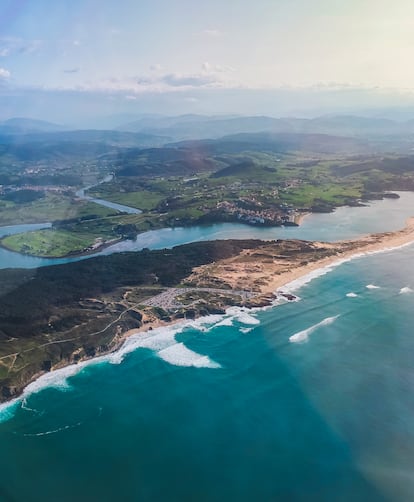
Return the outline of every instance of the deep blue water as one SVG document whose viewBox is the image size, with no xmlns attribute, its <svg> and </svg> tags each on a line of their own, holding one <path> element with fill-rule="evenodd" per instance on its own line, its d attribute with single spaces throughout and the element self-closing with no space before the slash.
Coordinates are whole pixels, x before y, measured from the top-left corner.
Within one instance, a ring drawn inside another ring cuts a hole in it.
<svg viewBox="0 0 414 502">
<path fill-rule="evenodd" d="M 70 368 L 50 376 L 53 386 L 40 391 L 39 381 L 21 404 L 2 412 L 3 420 L 0 424 L 0 500 L 29 501 L 285 501 L 410 501 L 414 499 L 414 292 L 414 245 L 401 249 L 347 262 L 296 290 L 301 300 L 258 312 L 230 311 L 226 316 L 205 318 L 183 327 L 168 328 L 130 339 L 122 352 L 94 362 L 77 373 Z M 341 226 L 350 236 L 368 231 L 363 217 L 346 208 L 341 222 L 347 221 L 347 211 L 353 212 L 348 225 Z M 393 216 L 384 221 L 379 209 L 376 230 L 385 230 Z M 399 226 L 410 213 L 404 214 L 392 223 Z M 339 233 L 340 223 L 332 226 L 332 234 Z M 329 228 L 320 224 L 327 235 Z"/>
</svg>

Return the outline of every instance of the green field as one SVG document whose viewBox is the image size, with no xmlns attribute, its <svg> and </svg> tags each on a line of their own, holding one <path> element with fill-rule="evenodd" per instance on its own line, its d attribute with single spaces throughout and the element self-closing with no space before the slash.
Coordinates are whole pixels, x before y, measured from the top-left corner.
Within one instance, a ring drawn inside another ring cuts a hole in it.
<svg viewBox="0 0 414 502">
<path fill-rule="evenodd" d="M 110 182 L 102 183 L 88 192 L 91 196 L 143 210 L 142 214 L 124 214 L 102 206 L 67 195 L 48 193 L 31 202 L 18 202 L 6 196 L 0 197 L 0 225 L 54 221 L 53 229 L 7 237 L 2 244 L 13 250 L 40 256 L 63 256 L 70 253 L 78 253 L 91 246 L 99 239 L 103 242 L 119 239 L 132 239 L 139 233 L 159 228 L 190 225 L 209 222 L 237 221 L 241 211 L 253 211 L 257 214 L 267 211 L 274 215 L 271 224 L 280 224 L 281 218 L 295 209 L 301 211 L 330 211 L 339 206 L 358 204 L 361 199 L 378 198 L 384 191 L 414 188 L 411 158 L 390 157 L 386 158 L 360 157 L 353 159 L 341 156 L 307 154 L 303 152 L 279 153 L 247 150 L 235 153 L 221 153 L 215 157 L 209 157 L 211 171 L 206 170 L 206 163 L 200 172 L 192 172 L 187 164 L 184 170 L 192 174 L 176 175 L 177 165 L 171 166 L 170 155 L 175 155 L 176 150 L 167 150 L 165 160 L 161 148 L 152 174 L 148 168 L 148 175 L 122 174 L 122 168 Z"/>
<path fill-rule="evenodd" d="M 336 184 L 327 184 L 325 185 L 305 185 L 280 192 L 279 196 L 281 201 L 294 206 L 294 207 L 309 208 L 319 203 L 335 206 L 339 206 L 347 203 L 352 199 L 359 199 L 362 193 L 361 188 L 358 184 L 347 186 Z"/>
<path fill-rule="evenodd" d="M 7 236 L 0 241 L 3 246 L 13 251 L 43 257 L 61 257 L 71 254 L 81 253 L 98 241 L 102 243 L 121 238 L 129 238 L 139 233 L 165 226 L 169 223 L 156 215 L 132 214 L 130 215 L 123 215 L 79 221 L 69 223 L 59 224 L 56 228 L 40 230 Z"/>
<path fill-rule="evenodd" d="M 117 213 L 117 211 L 94 203 L 82 200 L 75 200 L 71 197 L 58 194 L 46 194 L 46 196 L 31 203 L 18 204 L 0 199 L 0 226 L 31 223 L 39 223 L 52 221 L 86 217 L 90 216 L 97 217 L 103 217 Z"/>
<path fill-rule="evenodd" d="M 102 198 L 109 201 L 143 210 L 154 210 L 158 204 L 166 196 L 146 190 L 127 192 L 116 192 L 112 190 L 101 190 L 99 191 L 89 192 L 90 195 L 96 198 Z"/>
<path fill-rule="evenodd" d="M 17 252 L 44 257 L 63 257 L 70 253 L 80 253 L 90 246 L 95 243 L 95 236 L 88 234 L 75 234 L 66 231 L 49 229 L 35 231 L 12 235 L 4 238 L 0 241 L 4 247 Z"/>
</svg>

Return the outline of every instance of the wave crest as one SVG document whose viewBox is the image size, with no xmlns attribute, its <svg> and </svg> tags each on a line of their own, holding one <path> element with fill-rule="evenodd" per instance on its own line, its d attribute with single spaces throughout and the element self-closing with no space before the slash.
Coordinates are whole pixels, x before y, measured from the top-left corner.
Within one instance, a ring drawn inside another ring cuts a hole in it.
<svg viewBox="0 0 414 502">
<path fill-rule="evenodd" d="M 289 337 L 289 341 L 292 343 L 302 343 L 307 341 L 310 335 L 314 332 L 320 327 L 329 325 L 333 323 L 339 316 L 339 315 L 331 317 L 327 317 L 318 323 Z"/>
</svg>

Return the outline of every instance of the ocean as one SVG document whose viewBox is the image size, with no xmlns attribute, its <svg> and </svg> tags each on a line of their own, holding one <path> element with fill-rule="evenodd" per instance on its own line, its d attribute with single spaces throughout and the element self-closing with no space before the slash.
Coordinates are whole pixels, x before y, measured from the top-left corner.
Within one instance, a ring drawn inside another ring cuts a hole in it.
<svg viewBox="0 0 414 502">
<path fill-rule="evenodd" d="M 0 411 L 0 501 L 175 501 L 410 501 L 414 499 L 414 291 L 414 245 L 401 249 L 354 259 L 294 287 L 300 301 L 283 303 L 271 308 L 255 311 L 232 309 L 224 316 L 213 316 L 130 338 L 121 351 L 77 368 L 67 368 L 31 385 L 22 401 Z M 334 216 L 318 229 L 328 235 L 366 233 L 365 217 L 355 218 L 355 208 L 343 208 L 342 214 Z M 390 225 L 378 203 L 370 213 L 370 224 L 381 228 Z M 398 228 L 414 205 L 407 199 L 393 224 Z"/>
</svg>

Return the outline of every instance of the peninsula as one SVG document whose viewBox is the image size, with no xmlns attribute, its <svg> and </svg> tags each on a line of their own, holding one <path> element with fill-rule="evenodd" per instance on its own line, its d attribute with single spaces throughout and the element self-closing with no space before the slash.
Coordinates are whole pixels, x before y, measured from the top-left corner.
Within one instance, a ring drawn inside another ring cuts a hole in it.
<svg viewBox="0 0 414 502">
<path fill-rule="evenodd" d="M 397 248 L 414 242 L 414 218 L 410 218 L 403 230 L 369 235 L 357 239 L 331 243 L 294 240 L 263 241 L 257 240 L 231 240 L 192 243 L 169 249 L 115 254 L 63 265 L 41 268 L 37 270 L 7 269 L 0 271 L 0 401 L 6 401 L 21 394 L 25 386 L 43 373 L 117 350 L 129 334 L 150 330 L 158 326 L 213 313 L 224 313 L 228 306 L 237 306 L 249 308 L 270 305 L 277 299 L 289 301 L 295 299 L 288 284 L 321 268 L 328 267 L 361 255 Z"/>
</svg>

